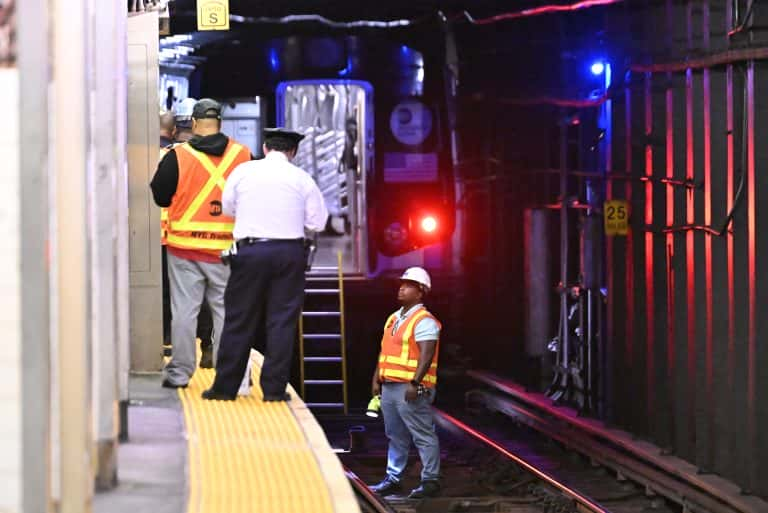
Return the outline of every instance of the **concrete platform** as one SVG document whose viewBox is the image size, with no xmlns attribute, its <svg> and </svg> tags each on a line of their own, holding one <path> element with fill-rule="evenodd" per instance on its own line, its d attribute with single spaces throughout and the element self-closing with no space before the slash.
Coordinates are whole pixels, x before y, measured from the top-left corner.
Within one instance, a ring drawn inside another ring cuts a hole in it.
<svg viewBox="0 0 768 513">
<path fill-rule="evenodd" d="M 251 394 L 233 401 L 203 401 L 199 395 L 213 382 L 214 371 L 203 369 L 196 371 L 187 389 L 171 390 L 161 388 L 161 375 L 131 377 L 130 390 L 131 401 L 128 412 L 129 442 L 120 445 L 118 455 L 118 488 L 96 495 L 93 509 L 94 513 L 251 513 L 255 511 L 275 513 L 313 512 L 344 513 L 360 512 L 359 506 L 340 463 L 315 418 L 293 389 L 288 390 L 292 398 L 289 402 L 264 403 L 258 381 L 263 358 L 254 351 L 252 356 L 254 385 Z"/>
<path fill-rule="evenodd" d="M 118 455 L 118 487 L 108 492 L 98 493 L 94 499 L 94 513 L 185 513 L 187 503 L 187 445 L 181 405 L 176 391 L 161 388 L 161 374 L 133 376 L 130 381 L 130 392 L 131 402 L 128 409 L 129 441 L 120 445 Z"/>
</svg>

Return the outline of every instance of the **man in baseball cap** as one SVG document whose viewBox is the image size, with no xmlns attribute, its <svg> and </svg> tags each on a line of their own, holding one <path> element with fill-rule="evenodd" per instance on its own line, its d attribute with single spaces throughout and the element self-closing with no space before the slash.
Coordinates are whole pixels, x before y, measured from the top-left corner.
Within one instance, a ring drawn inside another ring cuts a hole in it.
<svg viewBox="0 0 768 513">
<path fill-rule="evenodd" d="M 193 120 L 208 119 L 214 119 L 221 120 L 221 114 L 222 106 L 214 100 L 208 98 L 204 98 L 196 102 L 193 109 L 192 116 Z"/>
<path fill-rule="evenodd" d="M 171 324 L 172 360 L 165 366 L 163 386 L 169 388 L 185 388 L 196 368 L 195 338 L 198 313 L 204 301 L 210 306 L 213 322 L 213 358 L 215 362 L 224 320 L 224 294 L 230 270 L 220 260 L 220 252 L 232 246 L 232 228 L 234 220 L 222 212 L 222 186 L 236 166 L 251 160 L 250 150 L 221 133 L 221 105 L 212 99 L 203 99 L 195 102 L 191 115 L 192 137 L 186 142 L 170 148 L 161 161 L 150 185 L 156 204 L 168 208 L 167 247 L 172 316 Z"/>
</svg>

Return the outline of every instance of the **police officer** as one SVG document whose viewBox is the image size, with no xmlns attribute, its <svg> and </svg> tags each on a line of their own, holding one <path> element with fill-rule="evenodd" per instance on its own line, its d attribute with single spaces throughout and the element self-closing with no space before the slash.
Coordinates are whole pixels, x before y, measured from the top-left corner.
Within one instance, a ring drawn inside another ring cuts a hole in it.
<svg viewBox="0 0 768 513">
<path fill-rule="evenodd" d="M 306 230 L 317 232 L 324 228 L 328 214 L 322 194 L 310 175 L 290 162 L 295 155 L 303 135 L 283 129 L 266 129 L 264 135 L 264 159 L 243 164 L 236 169 L 227 181 L 223 196 L 224 213 L 235 217 L 234 235 L 239 251 L 231 260 L 231 274 L 225 296 L 226 317 L 216 369 L 216 378 L 211 388 L 203 393 L 204 399 L 234 400 L 245 371 L 252 343 L 262 323 L 266 328 L 266 347 L 260 382 L 265 401 L 286 401 L 291 399 L 286 392 L 299 317 L 303 303 L 305 279 L 305 261 L 303 239 Z"/>
<path fill-rule="evenodd" d="M 203 99 L 195 104 L 192 115 L 192 129 L 195 135 L 189 142 L 178 145 L 169 151 L 161 161 L 151 183 L 154 199 L 159 206 L 168 208 L 168 220 L 167 243 L 172 312 L 172 360 L 165 366 L 163 386 L 170 388 L 186 387 L 195 369 L 195 327 L 201 305 L 206 298 L 212 312 L 214 329 L 214 361 L 224 318 L 224 291 L 230 270 L 220 262 L 219 253 L 231 245 L 233 219 L 222 214 L 221 199 L 225 181 L 235 167 L 251 159 L 249 150 L 220 132 L 221 120 L 221 106 L 213 100 Z"/>
<path fill-rule="evenodd" d="M 438 348 L 441 324 L 423 305 L 423 298 L 431 288 L 431 280 L 427 271 L 419 267 L 411 267 L 402 276 L 397 298 L 402 308 L 390 315 L 385 324 L 378 363 L 372 379 L 372 395 L 381 395 L 381 407 L 385 425 L 385 431 L 389 442 L 386 476 L 383 481 L 371 488 L 382 496 L 398 491 L 402 488 L 401 481 L 412 441 L 418 450 L 422 465 L 421 485 L 410 492 L 409 498 L 433 497 L 439 493 L 440 452 L 438 439 L 435 430 L 431 405 L 434 400 L 437 377 Z"/>
</svg>

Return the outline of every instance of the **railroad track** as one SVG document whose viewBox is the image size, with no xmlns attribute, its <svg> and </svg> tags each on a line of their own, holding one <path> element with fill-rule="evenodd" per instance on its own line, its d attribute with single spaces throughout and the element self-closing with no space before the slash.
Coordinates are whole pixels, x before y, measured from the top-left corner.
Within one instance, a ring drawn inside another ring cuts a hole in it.
<svg viewBox="0 0 768 513">
<path fill-rule="evenodd" d="M 404 480 L 404 494 L 385 497 L 389 511 L 370 504 L 372 498 L 377 498 L 364 483 L 375 483 L 382 479 L 386 462 L 386 442 L 382 423 L 361 416 L 352 418 L 355 442 L 349 444 L 347 432 L 351 423 L 339 418 L 319 418 L 334 446 L 352 446 L 339 454 L 343 463 L 355 477 L 353 483 L 363 511 L 381 513 L 463 512 L 484 513 L 564 513 L 579 512 L 602 513 L 642 513 L 652 510 L 657 513 L 674 513 L 662 502 L 645 496 L 643 492 L 631 484 L 617 480 L 602 468 L 592 466 L 589 461 L 576 455 L 525 427 L 519 426 L 498 414 L 471 412 L 456 414 L 436 410 L 436 421 L 441 441 L 443 493 L 437 498 L 419 500 L 407 499 L 407 490 L 417 485 L 420 466 L 414 453 Z"/>
<path fill-rule="evenodd" d="M 570 416 L 541 397 L 525 393 L 522 388 L 497 377 L 481 372 L 469 372 L 470 376 L 487 387 L 469 390 L 465 395 L 467 404 L 478 406 L 500 413 L 517 423 L 524 425 L 553 440 L 570 450 L 589 458 L 593 464 L 604 468 L 617 479 L 630 483 L 644 490 L 645 495 L 656 498 L 656 504 L 662 500 L 687 513 L 768 513 L 768 507 L 759 498 L 741 495 L 735 487 L 715 476 L 705 476 L 689 465 L 656 448 L 640 448 L 640 443 L 606 432 L 597 422 Z"/>
<path fill-rule="evenodd" d="M 356 474 L 346 467 L 343 468 L 357 499 L 362 513 L 397 513 L 385 500 L 371 491 L 367 484 L 360 479 Z"/>
<path fill-rule="evenodd" d="M 384 502 L 365 485 L 383 479 L 386 462 L 386 440 L 382 421 L 362 416 L 319 419 L 334 446 L 351 448 L 340 453 L 341 461 L 356 475 L 354 485 L 365 513 L 514 512 L 519 513 L 768 513 L 765 503 L 757 498 L 731 493 L 716 482 L 718 478 L 685 471 L 667 455 L 655 457 L 641 451 L 624 439 L 610 437 L 596 427 L 598 422 L 570 417 L 544 400 L 525 394 L 520 388 L 483 373 L 469 372 L 474 381 L 445 395 L 455 398 L 464 394 L 464 403 L 446 411 L 434 409 L 441 443 L 443 491 L 440 497 L 420 500 L 407 499 L 407 490 L 418 485 L 420 467 L 415 451 L 411 456 L 411 465 L 404 476 L 405 493 L 386 497 Z M 378 506 L 366 505 L 372 499 L 378 501 Z"/>
</svg>

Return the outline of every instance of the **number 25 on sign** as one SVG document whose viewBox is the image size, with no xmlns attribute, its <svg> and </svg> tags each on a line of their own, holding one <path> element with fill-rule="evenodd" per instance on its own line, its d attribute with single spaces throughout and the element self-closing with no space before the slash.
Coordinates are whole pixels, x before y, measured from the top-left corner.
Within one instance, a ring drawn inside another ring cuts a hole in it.
<svg viewBox="0 0 768 513">
<path fill-rule="evenodd" d="M 198 30 L 202 31 L 207 30 L 229 30 L 229 0 L 197 0 L 197 18 Z"/>
<path fill-rule="evenodd" d="M 619 235 L 624 236 L 628 235 L 629 203 L 625 200 L 609 200 L 604 203 L 604 225 L 606 235 L 611 236 Z"/>
</svg>

